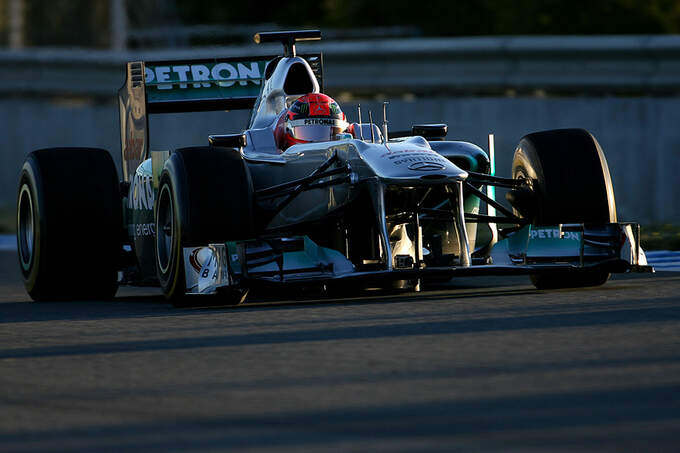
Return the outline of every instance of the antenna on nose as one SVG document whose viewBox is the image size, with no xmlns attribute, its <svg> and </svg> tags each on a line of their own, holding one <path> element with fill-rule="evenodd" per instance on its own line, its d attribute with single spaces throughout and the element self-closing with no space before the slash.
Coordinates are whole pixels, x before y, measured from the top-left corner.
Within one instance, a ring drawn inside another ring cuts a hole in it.
<svg viewBox="0 0 680 453">
<path fill-rule="evenodd" d="M 383 135 L 385 143 L 389 142 L 388 141 L 388 123 L 386 114 L 387 106 L 389 103 L 388 101 L 384 101 L 383 104 Z"/>
<path fill-rule="evenodd" d="M 358 117 L 359 133 L 361 141 L 362 140 L 364 140 L 363 133 L 362 119 L 361 110 L 361 105 L 359 104 L 357 105 Z"/>
</svg>

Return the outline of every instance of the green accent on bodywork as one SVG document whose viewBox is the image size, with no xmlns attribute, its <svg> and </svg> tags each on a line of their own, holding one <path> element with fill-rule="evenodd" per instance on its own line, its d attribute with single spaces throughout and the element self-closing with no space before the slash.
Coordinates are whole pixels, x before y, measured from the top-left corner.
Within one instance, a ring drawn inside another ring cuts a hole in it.
<svg viewBox="0 0 680 453">
<path fill-rule="evenodd" d="M 583 256 L 596 255 L 600 256 L 611 253 L 611 248 L 583 243 L 583 232 L 561 229 L 559 226 L 541 226 L 527 225 L 494 245 L 494 250 L 506 250 L 509 255 L 513 257 L 541 258 L 560 257 L 571 257 L 576 258 L 580 257 L 583 246 Z"/>
<path fill-rule="evenodd" d="M 226 245 L 228 256 L 228 260 L 230 268 L 232 275 L 242 275 L 242 270 L 241 263 L 239 257 L 239 249 L 237 243 L 233 242 L 227 242 Z"/>
<path fill-rule="evenodd" d="M 469 165 L 469 170 L 475 172 L 479 172 L 479 163 L 477 159 L 475 157 L 471 156 L 465 156 L 466 159 L 470 162 Z"/>
<path fill-rule="evenodd" d="M 206 61 L 157 63 L 148 61 L 145 66 L 145 80 L 147 100 L 149 103 L 167 101 L 220 99 L 239 98 L 253 98 L 259 95 L 265 69 L 268 59 L 249 58 L 238 61 L 233 59 Z"/>
<path fill-rule="evenodd" d="M 473 195 L 468 195 L 464 200 L 464 212 L 467 213 L 477 213 L 479 212 L 479 208 L 480 202 L 479 198 Z"/>
<path fill-rule="evenodd" d="M 523 255 L 525 254 L 529 244 L 529 236 L 531 229 L 531 225 L 527 225 L 522 228 L 504 240 L 499 242 L 497 246 L 502 242 L 506 243 L 509 254 L 517 256 Z"/>
<path fill-rule="evenodd" d="M 495 160 L 495 149 L 494 140 L 490 140 L 489 155 L 488 154 L 489 162 L 489 172 L 490 176 L 495 176 L 496 171 Z M 496 187 L 492 185 L 487 185 L 487 196 L 496 202 Z M 495 208 L 489 205 L 490 210 L 488 211 L 490 215 L 495 214 Z"/>
<path fill-rule="evenodd" d="M 449 157 L 449 159 L 452 163 L 462 169 L 467 171 L 478 172 L 480 171 L 480 166 L 479 162 L 475 156 L 469 155 L 455 155 L 457 156 Z"/>
<path fill-rule="evenodd" d="M 318 264 L 323 263 L 346 263 L 347 267 L 343 270 L 337 266 L 333 269 L 334 273 L 338 274 L 346 272 L 350 272 L 354 270 L 353 266 L 345 256 L 336 250 L 319 246 L 308 237 L 304 235 L 304 252 L 309 259 Z"/>
<path fill-rule="evenodd" d="M 561 238 L 559 227 L 538 227 L 529 225 L 529 230 L 528 245 L 526 253 L 528 257 L 574 256 L 579 256 L 581 250 L 582 232 L 563 231 Z"/>
<path fill-rule="evenodd" d="M 125 210 L 129 237 L 141 236 L 138 231 L 139 225 L 150 225 L 154 223 L 154 201 L 157 197 L 157 193 L 152 187 L 152 164 L 151 159 L 147 159 L 136 169 L 135 174 L 131 181 L 130 195 L 126 199 Z M 144 197 L 144 203 L 140 200 Z"/>
<path fill-rule="evenodd" d="M 287 270 L 306 269 L 318 268 L 318 272 L 330 273 L 336 275 L 352 272 L 354 268 L 350 261 L 341 253 L 335 250 L 319 246 L 306 235 L 287 238 L 289 240 L 303 240 L 303 250 L 283 252 L 283 268 Z M 248 240 L 250 241 L 227 242 L 228 258 L 231 269 L 232 275 L 238 276 L 242 275 L 243 268 L 241 249 L 249 244 L 255 244 L 262 243 L 258 240 Z M 278 272 L 279 268 L 276 262 L 270 262 L 259 266 L 248 268 L 248 272 L 255 274 L 259 272 Z"/>
<path fill-rule="evenodd" d="M 561 239 L 559 226 L 540 226 L 526 225 L 506 239 L 509 253 L 514 256 L 541 257 L 558 257 L 573 256 L 577 257 L 580 256 L 582 232 L 562 232 Z"/>
</svg>

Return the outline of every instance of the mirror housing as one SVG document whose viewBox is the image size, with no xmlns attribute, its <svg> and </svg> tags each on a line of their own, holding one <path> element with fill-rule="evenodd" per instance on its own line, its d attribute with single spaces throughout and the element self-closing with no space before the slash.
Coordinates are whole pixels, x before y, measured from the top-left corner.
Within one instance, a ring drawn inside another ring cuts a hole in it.
<svg viewBox="0 0 680 453">
<path fill-rule="evenodd" d="M 446 137 L 448 130 L 447 124 L 422 124 L 418 125 L 412 125 L 412 136 L 421 136 L 424 138 L 434 140 L 442 140 Z"/>
<path fill-rule="evenodd" d="M 247 146 L 247 139 L 246 134 L 227 134 L 223 135 L 210 135 L 208 139 L 210 146 L 219 147 L 236 148 L 238 149 Z"/>
</svg>

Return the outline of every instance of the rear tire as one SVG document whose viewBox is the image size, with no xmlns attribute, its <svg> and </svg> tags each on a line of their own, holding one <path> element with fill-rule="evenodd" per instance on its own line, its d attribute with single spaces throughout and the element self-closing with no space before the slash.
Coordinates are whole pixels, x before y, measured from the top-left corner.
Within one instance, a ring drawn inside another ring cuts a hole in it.
<svg viewBox="0 0 680 453">
<path fill-rule="evenodd" d="M 529 134 L 521 139 L 513 157 L 512 168 L 512 178 L 528 178 L 535 179 L 533 208 L 529 214 L 534 225 L 554 225 L 568 223 L 600 224 L 616 222 L 616 208 L 611 178 L 604 154 L 597 140 L 585 129 L 560 129 Z M 600 271 L 587 271 L 583 272 L 563 272 L 531 275 L 531 281 L 538 289 L 596 286 L 604 284 L 609 279 L 609 273 Z"/>
<path fill-rule="evenodd" d="M 115 165 L 109 153 L 103 149 L 83 148 L 55 148 L 35 151 L 29 154 L 20 173 L 17 200 L 17 240 L 19 263 L 27 292 L 35 301 L 67 299 L 105 299 L 114 297 L 118 287 L 118 267 L 122 246 L 122 208 Z"/>
<path fill-rule="evenodd" d="M 254 236 L 253 187 L 247 165 L 237 151 L 229 149 L 202 147 L 180 149 L 174 152 L 166 162 L 160 179 L 158 200 L 156 204 L 156 260 L 158 277 L 164 294 L 175 306 L 182 307 L 203 304 L 207 301 L 205 297 L 193 298 L 187 295 L 183 248 L 250 238 Z M 227 291 L 219 300 L 222 304 L 238 304 L 244 299 L 245 291 Z"/>
</svg>

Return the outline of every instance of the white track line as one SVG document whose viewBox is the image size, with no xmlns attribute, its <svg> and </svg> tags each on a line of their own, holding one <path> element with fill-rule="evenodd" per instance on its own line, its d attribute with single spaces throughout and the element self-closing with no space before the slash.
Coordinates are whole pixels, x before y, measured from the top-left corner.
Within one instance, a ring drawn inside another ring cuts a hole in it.
<svg viewBox="0 0 680 453">
<path fill-rule="evenodd" d="M 658 271 L 673 271 L 680 272 L 680 251 L 650 251 L 646 253 L 648 263 L 651 265 Z"/>
<path fill-rule="evenodd" d="M 17 251 L 16 239 L 16 235 L 1 234 L 0 237 L 0 251 Z"/>
</svg>

